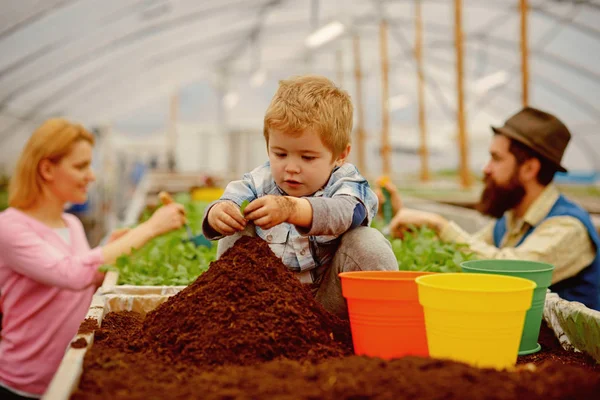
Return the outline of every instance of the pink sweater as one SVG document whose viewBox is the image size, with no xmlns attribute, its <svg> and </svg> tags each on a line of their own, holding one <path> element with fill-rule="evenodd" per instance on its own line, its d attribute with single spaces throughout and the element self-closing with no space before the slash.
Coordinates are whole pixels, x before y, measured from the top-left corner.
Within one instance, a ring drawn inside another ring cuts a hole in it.
<svg viewBox="0 0 600 400">
<path fill-rule="evenodd" d="M 104 262 L 101 248 L 90 250 L 81 222 L 74 216 L 63 213 L 63 218 L 69 230 L 71 245 L 67 244 L 53 229 L 14 208 L 10 208 L 0 213 L 0 309 L 3 314 L 0 348 L 0 385 L 23 394 L 40 395 L 44 393 L 59 365 L 67 347 L 85 316 L 96 288 L 95 284 L 103 275 L 96 270 Z"/>
</svg>

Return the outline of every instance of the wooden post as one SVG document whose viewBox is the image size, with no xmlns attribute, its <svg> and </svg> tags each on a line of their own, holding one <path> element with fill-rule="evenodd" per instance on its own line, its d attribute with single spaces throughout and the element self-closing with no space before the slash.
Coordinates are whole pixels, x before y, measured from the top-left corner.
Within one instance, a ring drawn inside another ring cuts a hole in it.
<svg viewBox="0 0 600 400">
<path fill-rule="evenodd" d="M 391 172 L 390 154 L 391 150 L 389 139 L 389 64 L 387 42 L 387 21 L 383 20 L 380 24 L 380 45 L 381 59 L 382 81 L 382 122 L 381 143 L 382 167 L 382 174 L 389 176 Z"/>
<path fill-rule="evenodd" d="M 421 0 L 415 0 L 415 10 L 416 14 L 415 19 L 416 23 L 415 42 L 415 52 L 418 80 L 418 110 L 420 133 L 420 149 L 419 149 L 421 160 L 421 172 L 420 177 L 422 182 L 429 181 L 430 177 L 428 161 L 427 133 L 425 103 L 424 76 L 422 50 L 422 25 Z"/>
<path fill-rule="evenodd" d="M 179 105 L 179 95 L 177 91 L 171 95 L 170 104 L 170 116 L 169 131 L 167 149 L 168 147 L 168 164 L 170 172 L 174 172 L 176 168 L 176 159 L 177 137 L 177 125 Z"/>
<path fill-rule="evenodd" d="M 456 58 L 457 94 L 457 100 L 458 108 L 457 112 L 458 126 L 458 133 L 459 151 L 460 157 L 459 162 L 460 182 L 463 187 L 470 187 L 472 182 L 469 166 L 468 155 L 468 141 L 466 129 L 466 122 L 464 102 L 463 81 L 463 45 L 462 22 L 462 0 L 455 0 L 455 36 Z"/>
<path fill-rule="evenodd" d="M 357 166 L 362 175 L 367 174 L 365 162 L 365 140 L 364 113 L 362 87 L 362 76 L 360 52 L 360 38 L 356 33 L 353 38 L 354 66 L 355 73 L 356 95 L 355 102 L 356 100 L 357 121 L 356 136 Z"/>
<path fill-rule="evenodd" d="M 529 67 L 528 34 L 528 0 L 520 0 L 521 18 L 521 42 L 520 40 L 521 48 L 522 76 L 522 102 L 524 108 L 529 104 Z"/>
</svg>

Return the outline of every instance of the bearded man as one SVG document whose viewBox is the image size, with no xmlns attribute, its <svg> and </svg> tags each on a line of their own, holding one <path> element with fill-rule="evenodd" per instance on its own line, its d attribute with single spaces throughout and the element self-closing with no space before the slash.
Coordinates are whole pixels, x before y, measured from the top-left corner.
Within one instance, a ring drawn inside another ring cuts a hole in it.
<svg viewBox="0 0 600 400">
<path fill-rule="evenodd" d="M 480 212 L 496 219 L 481 231 L 473 235 L 469 234 L 457 225 L 434 213 L 402 208 L 395 216 L 390 225 L 392 234 L 399 237 L 409 225 L 418 226 L 425 225 L 434 229 L 442 241 L 464 243 L 482 259 L 514 259 L 546 262 L 555 266 L 550 289 L 564 299 L 580 302 L 592 309 L 600 310 L 600 259 L 598 255 L 600 239 L 588 213 L 579 206 L 561 194 L 552 182 L 556 171 L 567 172 L 560 163 L 571 136 L 566 126 L 555 116 L 537 109 L 526 107 L 508 119 L 502 127 L 492 127 L 494 134 L 489 150 L 491 158 L 483 170 L 485 186 L 477 207 Z"/>
</svg>

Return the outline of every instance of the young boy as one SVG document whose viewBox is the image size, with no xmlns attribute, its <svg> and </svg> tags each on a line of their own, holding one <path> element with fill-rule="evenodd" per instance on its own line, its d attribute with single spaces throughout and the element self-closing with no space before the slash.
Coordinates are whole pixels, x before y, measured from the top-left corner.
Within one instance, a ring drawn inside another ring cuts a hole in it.
<svg viewBox="0 0 600 400">
<path fill-rule="evenodd" d="M 272 250 L 303 283 L 310 284 L 316 299 L 329 311 L 343 318 L 348 318 L 346 305 L 342 293 L 339 273 L 349 271 L 372 270 L 397 270 L 398 266 L 389 242 L 379 231 L 369 227 L 378 207 L 377 197 L 355 167 L 345 161 L 350 151 L 350 136 L 353 120 L 353 108 L 349 95 L 322 76 L 303 76 L 282 81 L 267 110 L 264 120 L 264 131 L 269 161 L 263 165 L 244 175 L 243 179 L 228 184 L 222 197 L 207 208 L 203 221 L 203 234 L 212 241 L 220 238 L 218 256 L 233 245 L 241 235 L 256 235 L 268 242 Z M 242 216 L 239 208 L 246 199 L 250 202 Z"/>
</svg>

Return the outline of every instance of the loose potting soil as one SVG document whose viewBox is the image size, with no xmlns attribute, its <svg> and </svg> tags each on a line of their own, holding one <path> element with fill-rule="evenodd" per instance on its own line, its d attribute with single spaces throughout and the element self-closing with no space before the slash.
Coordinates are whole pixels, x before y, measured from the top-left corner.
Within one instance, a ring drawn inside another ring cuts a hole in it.
<svg viewBox="0 0 600 400">
<path fill-rule="evenodd" d="M 258 238 L 243 237 L 192 284 L 148 314 L 144 322 L 141 338 L 132 344 L 135 348 L 162 354 L 174 360 L 192 363 L 199 366 L 240 365 L 250 365 L 279 358 L 316 361 L 331 357 L 341 357 L 352 353 L 351 337 L 349 323 L 341 320 L 326 311 L 271 250 L 266 242 Z"/>
<path fill-rule="evenodd" d="M 171 361 L 155 353 L 133 352 L 123 348 L 126 342 L 141 332 L 143 322 L 133 312 L 108 313 L 97 333 L 98 338 L 85 358 L 83 375 L 78 390 L 72 395 L 73 400 L 92 399 L 215 399 L 466 399 L 525 399 L 529 400 L 594 399 L 600 389 L 600 373 L 580 367 L 545 361 L 533 369 L 521 365 L 516 372 L 477 369 L 461 363 L 423 358 L 407 357 L 387 362 L 376 358 L 353 356 L 324 360 L 318 364 L 281 359 L 250 366 L 229 366 L 216 368 L 209 371 L 188 362 Z"/>
<path fill-rule="evenodd" d="M 518 357 L 517 364 L 521 364 L 532 363 L 538 365 L 548 361 L 554 362 L 565 365 L 571 365 L 584 367 L 588 369 L 596 371 L 600 374 L 600 363 L 596 363 L 594 359 L 585 353 L 570 351 L 563 349 L 551 328 L 548 327 L 544 320 L 542 324 L 538 341 L 542 348 L 542 351 L 529 355 Z"/>
<path fill-rule="evenodd" d="M 87 345 L 87 341 L 83 338 L 78 338 L 78 339 L 72 342 L 71 343 L 71 347 L 76 348 L 85 348 Z"/>
<path fill-rule="evenodd" d="M 460 363 L 423 358 L 407 357 L 387 362 L 376 358 L 351 356 L 351 341 L 348 325 L 325 311 L 260 239 L 243 238 L 194 283 L 143 318 L 137 312 L 108 313 L 95 335 L 94 344 L 86 354 L 83 377 L 72 399 L 145 399 L 158 398 L 181 399 L 401 399 L 408 398 L 431 399 L 552 399 L 593 398 L 600 390 L 600 373 L 576 366 L 544 362 L 533 371 L 525 364 L 516 372 L 477 369 Z"/>
<path fill-rule="evenodd" d="M 80 325 L 79 329 L 78 330 L 78 334 L 84 334 L 91 333 L 97 330 L 99 327 L 97 320 L 93 318 L 86 318 Z"/>
</svg>

